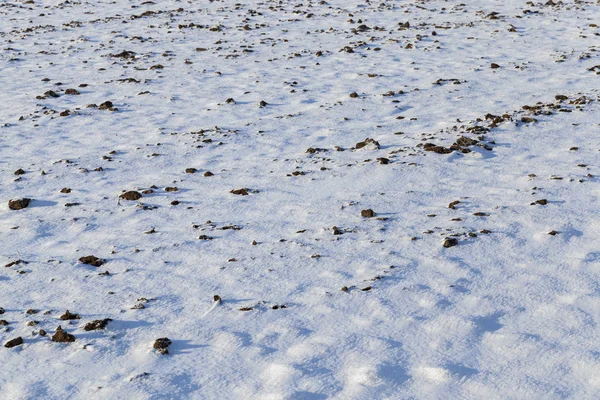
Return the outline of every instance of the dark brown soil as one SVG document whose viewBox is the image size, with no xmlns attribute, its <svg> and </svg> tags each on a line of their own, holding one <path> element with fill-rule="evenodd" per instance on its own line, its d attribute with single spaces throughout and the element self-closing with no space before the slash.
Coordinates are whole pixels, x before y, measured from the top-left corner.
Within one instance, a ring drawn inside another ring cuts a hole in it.
<svg viewBox="0 0 600 400">
<path fill-rule="evenodd" d="M 55 334 L 52 336 L 51 340 L 54 342 L 67 343 L 74 342 L 75 340 L 75 336 L 64 331 L 60 325 L 59 325 L 56 330 Z"/>
<path fill-rule="evenodd" d="M 88 255 L 90 256 L 85 256 L 80 258 L 79 260 L 81 263 L 98 267 L 102 266 L 106 261 L 103 259 L 98 258 L 92 255 Z"/>
<path fill-rule="evenodd" d="M 113 103 L 110 101 L 106 101 L 102 103 L 101 103 L 98 108 L 101 110 L 107 110 L 113 108 Z"/>
<path fill-rule="evenodd" d="M 443 247 L 448 248 L 453 247 L 458 245 L 458 240 L 455 238 L 446 238 L 443 244 Z"/>
<path fill-rule="evenodd" d="M 29 206 L 31 199 L 26 198 L 22 198 L 22 199 L 9 200 L 8 205 L 10 210 L 20 210 L 25 208 Z"/>
<path fill-rule="evenodd" d="M 22 337 L 17 337 L 17 338 L 7 341 L 4 346 L 7 348 L 10 348 L 15 347 L 24 343 L 24 341 Z"/>
<path fill-rule="evenodd" d="M 239 189 L 235 189 L 230 191 L 230 193 L 237 195 L 249 195 L 248 189 L 246 188 L 243 188 Z"/>
<path fill-rule="evenodd" d="M 90 322 L 85 325 L 83 329 L 86 331 L 90 331 L 97 330 L 105 329 L 108 324 L 108 323 L 113 320 L 109 318 L 101 320 L 95 320 Z"/>
<path fill-rule="evenodd" d="M 451 202 L 448 206 L 448 208 L 453 209 L 455 209 L 455 206 L 461 203 L 458 200 L 456 201 Z"/>
<path fill-rule="evenodd" d="M 122 199 L 132 201 L 139 200 L 142 196 L 139 192 L 135 191 L 128 191 L 118 196 Z"/>
<path fill-rule="evenodd" d="M 65 310 L 67 311 L 62 315 L 60 317 L 61 320 L 76 320 L 80 319 L 80 316 L 77 314 L 70 313 L 69 310 Z"/>
<path fill-rule="evenodd" d="M 169 354 L 169 350 L 168 349 L 172 342 L 171 340 L 165 337 L 166 338 L 160 338 L 155 340 L 153 347 L 155 349 L 161 354 L 165 355 Z"/>
<path fill-rule="evenodd" d="M 375 214 L 373 210 L 371 209 L 366 209 L 361 211 L 361 216 L 365 218 L 371 218 L 375 216 Z"/>
</svg>

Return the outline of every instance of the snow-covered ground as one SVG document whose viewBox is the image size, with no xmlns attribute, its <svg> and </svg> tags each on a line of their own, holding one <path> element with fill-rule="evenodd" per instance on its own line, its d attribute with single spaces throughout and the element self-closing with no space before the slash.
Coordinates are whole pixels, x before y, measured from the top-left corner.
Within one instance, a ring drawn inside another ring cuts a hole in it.
<svg viewBox="0 0 600 400">
<path fill-rule="evenodd" d="M 522 0 L 406 1 L 129 1 L 80 1 L 32 0 L 0 2 L 0 313 L 0 398 L 5 399 L 410 399 L 591 399 L 600 397 L 600 98 L 600 1 L 526 2 Z M 59 324 L 68 333 L 76 341 L 63 343 L 51 340 Z M 8 200 L 32 199 L 26 209 L 10 210 Z M 168 355 L 153 347 L 158 338 L 169 338 Z M 105 329 L 84 329 L 91 321 L 107 319 Z M 125 190 L 142 194 L 136 201 L 120 198 Z M 20 337 L 24 343 L 6 349 L 3 344 Z M 100 258 L 90 265 L 79 260 L 90 255 Z"/>
</svg>

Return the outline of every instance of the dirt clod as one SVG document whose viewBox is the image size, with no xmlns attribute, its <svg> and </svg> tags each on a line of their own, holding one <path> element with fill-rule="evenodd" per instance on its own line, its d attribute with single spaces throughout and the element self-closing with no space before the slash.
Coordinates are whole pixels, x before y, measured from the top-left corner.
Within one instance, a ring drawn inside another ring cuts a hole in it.
<svg viewBox="0 0 600 400">
<path fill-rule="evenodd" d="M 60 325 L 59 325 L 51 339 L 54 342 L 67 343 L 74 342 L 75 340 L 75 336 L 64 331 Z"/>
<path fill-rule="evenodd" d="M 365 218 L 371 218 L 375 216 L 375 214 L 373 210 L 371 209 L 366 209 L 361 211 L 361 216 Z"/>
<path fill-rule="evenodd" d="M 23 344 L 24 342 L 23 338 L 21 337 L 17 337 L 6 342 L 4 346 L 7 348 L 10 348 L 18 346 Z"/>
<path fill-rule="evenodd" d="M 10 210 L 20 210 L 25 208 L 29 206 L 31 199 L 27 198 L 20 198 L 22 199 L 9 200 L 8 205 Z"/>
<path fill-rule="evenodd" d="M 142 197 L 141 193 L 140 193 L 136 191 L 127 191 L 119 196 L 121 199 L 133 201 L 138 200 Z"/>
<path fill-rule="evenodd" d="M 95 320 L 87 323 L 84 327 L 84 331 L 89 331 L 105 329 L 108 324 L 113 319 L 107 318 L 105 319 L 99 320 Z"/>
<path fill-rule="evenodd" d="M 448 248 L 453 247 L 458 245 L 458 240 L 455 238 L 447 238 L 444 240 L 443 247 Z"/>
<path fill-rule="evenodd" d="M 61 320 L 76 320 L 80 319 L 80 316 L 77 314 L 70 313 L 69 310 L 65 310 L 67 311 L 62 315 L 60 317 Z"/>
<path fill-rule="evenodd" d="M 85 256 L 80 258 L 79 261 L 83 264 L 91 265 L 97 267 L 99 267 L 103 265 L 106 261 L 103 259 L 98 258 L 92 255 L 88 255 L 90 256 Z"/>
<path fill-rule="evenodd" d="M 249 195 L 248 189 L 246 188 L 243 188 L 239 189 L 235 189 L 230 191 L 230 193 L 237 195 L 242 195 L 244 196 Z"/>
<path fill-rule="evenodd" d="M 168 355 L 169 353 L 168 347 L 172 344 L 171 340 L 165 337 L 166 338 L 160 338 L 155 340 L 153 347 L 153 348 L 157 350 L 157 352 L 163 355 Z"/>
</svg>

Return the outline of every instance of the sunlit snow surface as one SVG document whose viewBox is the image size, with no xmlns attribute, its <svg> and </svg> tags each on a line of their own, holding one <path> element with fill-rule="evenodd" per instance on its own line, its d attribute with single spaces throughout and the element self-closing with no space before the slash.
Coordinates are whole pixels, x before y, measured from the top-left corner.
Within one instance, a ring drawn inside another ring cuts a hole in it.
<svg viewBox="0 0 600 400">
<path fill-rule="evenodd" d="M 157 1 L 36 1 L 0 2 L 0 303 L 7 326 L 0 326 L 0 399 L 328 399 L 522 399 L 597 398 L 600 394 L 600 167 L 600 106 L 600 5 L 597 1 L 529 2 L 512 0 L 414 1 Z M 448 153 L 429 151 L 434 145 L 447 150 L 461 136 L 479 141 Z M 77 340 L 66 344 L 50 341 L 59 324 Z M 164 336 L 172 341 L 168 355 L 157 354 L 153 342 Z M 112 318 L 105 330 L 84 331 L 88 321 Z M 78 259 L 91 254 L 107 261 L 100 268 L 80 263 Z M 27 209 L 9 210 L 9 199 L 33 198 Z M 149 191 L 138 201 L 119 200 L 122 191 Z M 25 344 L 8 349 L 3 344 L 20 335 Z M 81 316 L 80 320 L 59 320 L 66 309 Z M 444 248 L 445 238 L 457 238 L 458 246 Z M 114 111 L 90 107 L 111 101 Z M 375 217 L 361 217 L 365 209 L 373 209 Z M 249 195 L 234 195 L 230 191 L 244 188 Z M 367 137 L 377 142 L 358 149 Z"/>
</svg>

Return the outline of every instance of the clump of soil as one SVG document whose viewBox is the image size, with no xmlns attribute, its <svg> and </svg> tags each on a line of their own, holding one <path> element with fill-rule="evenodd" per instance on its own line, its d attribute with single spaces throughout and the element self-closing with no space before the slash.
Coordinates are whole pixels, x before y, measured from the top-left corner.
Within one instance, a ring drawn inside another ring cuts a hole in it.
<svg viewBox="0 0 600 400">
<path fill-rule="evenodd" d="M 380 146 L 379 142 L 375 140 L 370 138 L 366 138 L 364 141 L 358 142 L 355 146 L 356 149 L 360 149 L 369 145 L 372 145 L 369 147 L 373 147 L 379 150 Z"/>
<path fill-rule="evenodd" d="M 10 348 L 15 347 L 24 343 L 24 341 L 22 337 L 17 337 L 17 338 L 7 341 L 4 346 L 7 348 Z"/>
<path fill-rule="evenodd" d="M 55 334 L 53 335 L 51 339 L 53 342 L 66 343 L 74 342 L 75 340 L 75 336 L 64 331 L 60 325 L 59 325 L 56 330 Z"/>
<path fill-rule="evenodd" d="M 243 188 L 239 189 L 235 189 L 230 191 L 230 193 L 237 195 L 242 195 L 244 196 L 249 195 L 248 189 L 246 188 Z"/>
<path fill-rule="evenodd" d="M 86 331 L 90 331 L 97 330 L 105 329 L 108 324 L 113 319 L 107 318 L 106 319 L 100 320 L 95 320 L 90 322 L 85 325 L 83 329 Z"/>
<path fill-rule="evenodd" d="M 423 147 L 424 151 L 429 151 L 440 154 L 448 154 L 453 152 L 453 149 L 449 148 L 446 148 L 442 146 L 437 146 L 431 143 L 426 143 Z"/>
<path fill-rule="evenodd" d="M 25 208 L 29 206 L 31 199 L 27 198 L 20 198 L 22 199 L 9 200 L 8 205 L 10 210 L 20 210 Z"/>
<path fill-rule="evenodd" d="M 28 264 L 28 262 L 20 259 L 13 261 L 5 265 L 6 268 L 11 267 L 17 265 L 24 264 Z M 2 314 L 4 313 L 4 309 L 0 308 L 0 314 Z"/>
<path fill-rule="evenodd" d="M 76 320 L 80 319 L 80 316 L 77 314 L 70 313 L 69 310 L 65 310 L 67 311 L 62 315 L 60 317 L 61 320 Z"/>
<path fill-rule="evenodd" d="M 135 191 L 128 191 L 118 196 L 122 199 L 132 201 L 139 200 L 142 196 L 139 192 Z"/>
<path fill-rule="evenodd" d="M 168 347 L 172 344 L 171 340 L 165 337 L 166 338 L 161 338 L 157 339 L 154 343 L 153 348 L 157 350 L 159 354 L 165 355 L 169 354 L 169 352 Z"/>
<path fill-rule="evenodd" d="M 458 146 L 462 147 L 466 147 L 474 145 L 478 143 L 478 140 L 473 139 L 463 136 L 462 136 L 456 140 L 455 144 Z"/>
<path fill-rule="evenodd" d="M 455 209 L 455 206 L 461 203 L 457 200 L 452 202 L 448 205 L 448 208 L 453 209 Z"/>
<path fill-rule="evenodd" d="M 371 218 L 375 216 L 375 214 L 373 210 L 371 209 L 366 209 L 361 211 L 361 216 L 365 218 Z"/>
<path fill-rule="evenodd" d="M 91 265 L 97 267 L 99 267 L 103 265 L 106 261 L 103 259 L 98 258 L 92 255 L 88 255 L 90 256 L 85 256 L 80 258 L 79 261 L 83 264 Z"/>
<path fill-rule="evenodd" d="M 446 238 L 443 244 L 443 247 L 448 248 L 453 247 L 458 245 L 458 240 L 455 238 Z"/>
<path fill-rule="evenodd" d="M 111 110 L 109 109 L 113 108 L 113 103 L 110 101 L 106 101 L 102 103 L 101 103 L 98 108 L 101 110 Z"/>
</svg>

